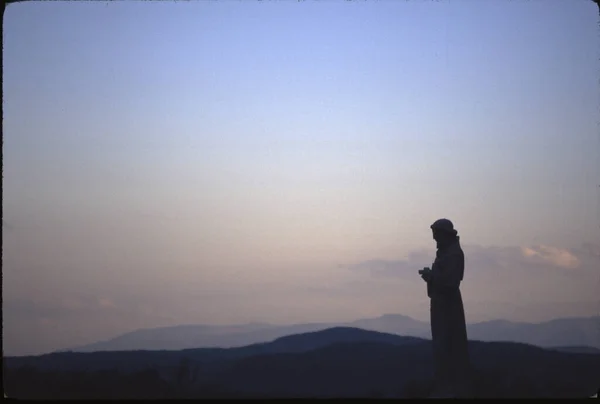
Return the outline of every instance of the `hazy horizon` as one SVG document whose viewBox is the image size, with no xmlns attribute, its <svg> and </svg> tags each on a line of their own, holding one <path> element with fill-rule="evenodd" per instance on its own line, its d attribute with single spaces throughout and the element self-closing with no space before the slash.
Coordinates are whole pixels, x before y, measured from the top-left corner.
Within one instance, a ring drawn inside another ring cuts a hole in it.
<svg viewBox="0 0 600 404">
<path fill-rule="evenodd" d="M 417 270 L 430 265 L 436 252 L 428 225 L 445 216 L 456 224 L 467 259 L 462 289 L 468 323 L 497 319 L 536 322 L 562 317 L 594 316 L 600 314 L 600 155 L 598 79 L 599 66 L 598 6 L 589 0 L 559 0 L 539 2 L 465 1 L 426 2 L 25 2 L 6 5 L 3 28 L 3 342 L 5 355 L 40 353 L 97 342 L 137 329 L 183 324 L 339 322 L 394 313 L 428 321 L 429 301 Z"/>
</svg>

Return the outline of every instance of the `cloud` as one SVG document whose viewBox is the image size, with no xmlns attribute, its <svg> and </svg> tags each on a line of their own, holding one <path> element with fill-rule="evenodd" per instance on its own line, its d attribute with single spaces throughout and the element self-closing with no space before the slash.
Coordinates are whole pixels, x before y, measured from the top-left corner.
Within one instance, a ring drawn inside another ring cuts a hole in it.
<svg viewBox="0 0 600 404">
<path fill-rule="evenodd" d="M 347 266 L 347 268 L 356 271 L 367 271 L 376 276 L 401 276 L 406 275 L 412 266 L 411 262 L 408 260 L 393 260 L 374 259 Z"/>
<path fill-rule="evenodd" d="M 415 279 L 420 269 L 431 264 L 433 257 L 432 252 L 424 249 L 411 251 L 406 259 L 394 260 L 372 259 L 344 266 L 347 269 L 357 272 L 362 272 L 369 273 L 376 277 L 397 277 L 405 279 Z"/>
<path fill-rule="evenodd" d="M 466 269 L 476 275 L 496 272 L 505 273 L 516 273 L 533 272 L 541 270 L 548 272 L 570 270 L 587 269 L 596 264 L 600 264 L 600 246 L 588 243 L 577 249 L 568 249 L 545 245 L 514 247 L 508 247 L 469 245 L 463 246 L 466 258 Z M 367 273 L 374 277 L 393 277 L 407 279 L 414 279 L 416 272 L 424 266 L 430 266 L 434 258 L 434 250 L 419 249 L 410 253 L 406 259 L 400 260 L 394 260 L 372 259 L 344 266 L 349 270 Z"/>
<path fill-rule="evenodd" d="M 508 247 L 469 245 L 463 246 L 466 258 L 465 277 L 462 285 L 463 297 L 472 304 L 482 300 L 507 301 L 524 305 L 536 303 L 565 301 L 584 302 L 597 302 L 597 286 L 599 281 L 600 255 L 596 254 L 600 249 L 597 245 L 587 244 L 579 248 L 564 248 L 549 246 Z M 405 260 L 391 260 L 373 259 L 346 266 L 352 273 L 363 273 L 364 284 L 386 282 L 402 291 L 412 287 L 420 291 L 423 287 L 423 283 L 416 271 L 424 266 L 429 266 L 434 258 L 433 248 L 431 251 L 421 250 L 411 253 Z"/>
<path fill-rule="evenodd" d="M 527 247 L 521 247 L 521 251 L 524 257 L 534 262 L 542 262 L 551 265 L 563 268 L 570 269 L 578 268 L 581 264 L 581 260 L 568 250 L 550 246 L 540 245 L 541 246 Z"/>
<path fill-rule="evenodd" d="M 117 307 L 113 301 L 107 298 L 99 298 L 98 301 L 98 305 L 103 308 L 107 308 L 112 309 Z"/>
</svg>

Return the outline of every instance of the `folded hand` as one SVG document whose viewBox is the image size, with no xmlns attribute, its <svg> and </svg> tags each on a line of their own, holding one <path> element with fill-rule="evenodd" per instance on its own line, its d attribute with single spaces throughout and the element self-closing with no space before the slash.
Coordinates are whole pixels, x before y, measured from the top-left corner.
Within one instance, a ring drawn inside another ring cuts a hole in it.
<svg viewBox="0 0 600 404">
<path fill-rule="evenodd" d="M 431 269 L 427 267 L 426 267 L 419 271 L 419 274 L 421 274 L 422 279 L 426 281 L 427 283 L 430 279 L 431 275 Z"/>
</svg>

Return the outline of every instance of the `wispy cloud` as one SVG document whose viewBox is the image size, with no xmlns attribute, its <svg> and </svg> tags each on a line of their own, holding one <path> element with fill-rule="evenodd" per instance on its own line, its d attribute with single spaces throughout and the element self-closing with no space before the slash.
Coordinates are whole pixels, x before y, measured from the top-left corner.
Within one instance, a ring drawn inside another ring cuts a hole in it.
<svg viewBox="0 0 600 404">
<path fill-rule="evenodd" d="M 111 299 L 103 297 L 98 299 L 98 305 L 102 308 L 106 308 L 113 309 L 117 307 L 115 303 L 111 300 Z"/>
<path fill-rule="evenodd" d="M 521 273 L 543 269 L 549 271 L 558 269 L 563 270 L 589 269 L 590 265 L 600 264 L 600 246 L 588 243 L 577 249 L 569 249 L 546 245 L 511 247 L 487 247 L 475 245 L 467 245 L 463 247 L 466 255 L 466 267 L 478 273 L 494 271 L 512 272 L 517 271 Z M 372 259 L 344 266 L 346 268 L 355 271 L 363 271 L 375 277 L 383 277 L 414 278 L 416 271 L 424 266 L 429 266 L 435 257 L 433 251 L 425 250 L 418 250 L 409 254 L 407 259 L 395 260 Z"/>
<path fill-rule="evenodd" d="M 550 246 L 540 245 L 541 246 L 527 247 L 522 247 L 521 252 L 525 258 L 537 262 L 543 262 L 555 266 L 568 269 L 576 269 L 581 265 L 581 261 L 572 253 L 568 250 Z"/>
<path fill-rule="evenodd" d="M 547 303 L 563 301 L 597 303 L 598 268 L 600 268 L 600 255 L 595 254 L 598 245 L 589 244 L 582 248 L 572 249 L 548 246 L 509 247 L 466 245 L 464 249 L 466 257 L 465 278 L 462 288 L 464 298 L 473 305 L 484 300 L 503 302 L 509 301 L 524 306 L 535 303 Z M 346 266 L 352 273 L 363 273 L 365 287 L 368 283 L 397 285 L 398 293 L 408 287 L 420 290 L 423 286 L 422 281 L 417 274 L 418 269 L 430 265 L 433 258 L 433 252 L 418 251 L 411 254 L 405 260 L 389 260 L 373 259 Z M 378 295 L 381 298 L 390 291 L 382 289 Z"/>
<path fill-rule="evenodd" d="M 377 277 L 397 277 L 407 279 L 414 279 L 420 269 L 431 264 L 433 256 L 431 250 L 421 249 L 410 252 L 407 259 L 392 260 L 376 259 L 372 259 L 353 264 L 341 266 L 353 271 L 365 272 Z"/>
</svg>

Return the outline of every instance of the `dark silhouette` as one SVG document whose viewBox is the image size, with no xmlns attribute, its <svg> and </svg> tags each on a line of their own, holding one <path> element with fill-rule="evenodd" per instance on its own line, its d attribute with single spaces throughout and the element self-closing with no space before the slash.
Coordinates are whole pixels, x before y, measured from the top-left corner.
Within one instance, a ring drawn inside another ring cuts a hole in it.
<svg viewBox="0 0 600 404">
<path fill-rule="evenodd" d="M 432 385 L 433 356 L 430 341 L 349 328 L 337 328 L 280 339 L 271 343 L 252 347 L 221 349 L 198 349 L 179 351 L 152 351 L 49 354 L 36 357 L 4 358 L 4 387 L 6 396 L 23 399 L 96 399 L 267 398 L 424 398 L 431 395 Z M 588 398 L 597 390 L 600 377 L 600 354 L 558 352 L 518 343 L 469 341 L 473 364 L 477 371 L 474 377 L 474 396 L 480 398 Z"/>
<path fill-rule="evenodd" d="M 461 293 L 459 287 L 464 275 L 464 254 L 460 245 L 459 237 L 451 221 L 447 219 L 439 219 L 431 225 L 433 238 L 437 243 L 437 249 L 436 258 L 431 268 L 425 268 L 419 272 L 427 284 L 427 293 L 430 300 L 430 316 L 435 368 L 435 385 L 432 397 L 467 397 L 471 395 L 471 376 L 465 316 Z"/>
</svg>

